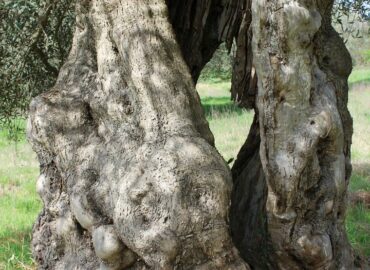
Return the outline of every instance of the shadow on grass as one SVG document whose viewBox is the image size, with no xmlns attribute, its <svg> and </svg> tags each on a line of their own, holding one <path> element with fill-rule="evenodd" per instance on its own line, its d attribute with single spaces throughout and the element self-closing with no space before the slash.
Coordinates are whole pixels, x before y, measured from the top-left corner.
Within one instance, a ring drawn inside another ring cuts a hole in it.
<svg viewBox="0 0 370 270">
<path fill-rule="evenodd" d="M 226 116 L 230 114 L 236 114 L 240 115 L 243 113 L 243 109 L 239 107 L 231 101 L 229 97 L 206 97 L 201 99 L 203 109 L 206 117 L 222 116 L 224 115 Z"/>
</svg>

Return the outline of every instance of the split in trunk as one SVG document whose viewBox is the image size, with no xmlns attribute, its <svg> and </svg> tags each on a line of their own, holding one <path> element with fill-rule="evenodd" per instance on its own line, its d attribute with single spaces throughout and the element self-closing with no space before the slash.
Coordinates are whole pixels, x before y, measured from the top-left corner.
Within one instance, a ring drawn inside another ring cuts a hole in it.
<svg viewBox="0 0 370 270">
<path fill-rule="evenodd" d="M 345 233 L 344 224 L 347 187 L 351 171 L 350 152 L 352 121 L 347 108 L 348 76 L 351 70 L 351 59 L 342 41 L 330 24 L 332 0 L 311 2 L 307 1 L 193 0 L 149 0 L 127 1 L 86 0 L 78 2 L 76 30 L 72 50 L 54 88 L 33 100 L 31 106 L 28 135 L 41 163 L 41 174 L 36 185 L 45 207 L 33 229 L 33 254 L 42 269 L 111 269 L 248 269 L 236 251 L 229 235 L 228 210 L 232 185 L 230 170 L 213 146 L 214 140 L 203 114 L 194 85 L 202 69 L 222 41 L 230 47 L 235 38 L 237 47 L 233 75 L 232 97 L 242 106 L 257 111 L 250 133 L 232 169 L 233 187 L 230 216 L 232 237 L 243 258 L 255 269 L 355 269 L 353 254 Z"/>
</svg>

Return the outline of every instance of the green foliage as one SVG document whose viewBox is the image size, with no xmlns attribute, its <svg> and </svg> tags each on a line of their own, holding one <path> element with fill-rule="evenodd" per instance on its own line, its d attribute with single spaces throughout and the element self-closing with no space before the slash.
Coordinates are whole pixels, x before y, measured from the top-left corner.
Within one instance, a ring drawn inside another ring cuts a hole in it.
<svg viewBox="0 0 370 270">
<path fill-rule="evenodd" d="M 24 139 L 25 131 L 25 122 L 23 118 L 17 118 L 7 121 L 5 128 L 1 129 L 0 130 L 0 135 L 10 141 L 12 141 L 16 143 L 21 141 Z M 4 142 L 0 140 L 0 147 L 2 142 L 4 143 Z"/>
<path fill-rule="evenodd" d="M 233 58 L 229 53 L 225 45 L 226 44 L 222 44 L 219 49 L 215 52 L 210 62 L 205 66 L 199 79 L 201 81 L 206 81 L 225 80 L 229 80 L 231 79 L 232 69 L 232 64 Z"/>
<path fill-rule="evenodd" d="M 353 192 L 356 191 L 363 191 L 370 192 L 370 167 L 369 169 L 366 173 L 359 173 L 355 171 L 352 176 L 349 189 Z"/>
<path fill-rule="evenodd" d="M 370 0 L 336 0 L 334 6 L 334 12 L 339 13 L 337 19 L 339 19 L 343 17 L 349 17 L 351 14 L 356 13 L 361 19 L 365 20 L 369 18 L 369 10 Z"/>
<path fill-rule="evenodd" d="M 340 27 L 339 31 L 342 35 L 346 42 L 350 38 L 359 38 L 363 37 L 363 32 L 360 28 L 358 24 L 365 22 L 369 20 L 370 12 L 370 0 L 336 0 L 334 5 L 333 12 L 333 23 Z M 365 32 L 369 33 L 370 28 L 368 26 Z"/>
<path fill-rule="evenodd" d="M 50 88 L 55 81 L 59 70 L 70 49 L 74 19 L 73 6 L 72 0 L 5 0 L 0 2 L 0 87 L 1 91 L 0 100 L 0 125 L 9 129 L 16 128 L 13 124 L 11 120 L 25 115 L 27 111 L 30 99 L 34 96 Z M 10 131 L 16 133 L 19 131 Z"/>
</svg>

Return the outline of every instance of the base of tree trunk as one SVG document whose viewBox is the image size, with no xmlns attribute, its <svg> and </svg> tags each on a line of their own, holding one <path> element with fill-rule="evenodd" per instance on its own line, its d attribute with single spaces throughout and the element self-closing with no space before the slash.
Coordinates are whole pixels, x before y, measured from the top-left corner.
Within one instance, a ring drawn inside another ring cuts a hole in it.
<svg viewBox="0 0 370 270">
<path fill-rule="evenodd" d="M 348 185 L 351 172 L 350 155 L 352 120 L 347 108 L 348 88 L 347 80 L 352 68 L 350 56 L 342 40 L 332 27 L 330 19 L 333 0 L 310 2 L 299 0 L 292 1 L 236 0 L 224 1 L 120 0 L 84 0 L 77 3 L 76 31 L 70 56 L 60 72 L 56 85 L 49 91 L 34 99 L 30 108 L 28 136 L 39 159 L 42 170 L 36 186 L 45 206 L 33 228 L 32 251 L 40 269 L 251 269 L 310 269 L 321 270 L 360 269 L 362 261 L 355 257 L 346 235 L 344 224 Z M 229 47 L 236 37 L 237 50 L 233 78 L 233 97 L 242 106 L 255 109 L 256 113 L 249 135 L 231 171 L 214 146 L 214 138 L 205 119 L 194 85 L 202 69 L 220 43 L 226 41 Z"/>
<path fill-rule="evenodd" d="M 78 2 L 76 31 L 70 57 L 60 72 L 56 86 L 48 92 L 34 99 L 31 105 L 28 135 L 41 163 L 41 174 L 37 183 L 38 191 L 44 202 L 44 209 L 34 227 L 33 236 L 33 253 L 41 269 L 111 269 L 249 269 L 240 257 L 232 242 L 228 229 L 228 211 L 232 184 L 231 175 L 226 163 L 213 146 L 213 138 L 202 111 L 199 98 L 195 90 L 192 78 L 184 61 L 167 16 L 167 8 L 164 1 L 111 1 L 95 0 Z"/>
</svg>

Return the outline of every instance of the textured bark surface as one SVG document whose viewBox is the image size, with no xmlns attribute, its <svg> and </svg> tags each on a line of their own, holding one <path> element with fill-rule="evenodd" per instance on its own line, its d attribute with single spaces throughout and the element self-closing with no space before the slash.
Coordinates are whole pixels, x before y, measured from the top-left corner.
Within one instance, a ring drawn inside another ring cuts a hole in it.
<svg viewBox="0 0 370 270">
<path fill-rule="evenodd" d="M 230 213 L 230 224 L 233 241 L 239 250 L 242 257 L 255 269 L 278 269 L 272 258 L 273 251 L 268 231 L 267 224 L 266 203 L 268 190 L 259 154 L 260 144 L 259 121 L 257 112 L 256 113 L 246 141 L 240 151 L 232 168 L 232 173 L 234 184 L 232 195 L 232 201 Z"/>
<path fill-rule="evenodd" d="M 270 260 L 258 263 L 256 269 L 356 269 L 355 260 L 345 232 L 344 221 L 347 202 L 347 187 L 351 171 L 350 160 L 350 147 L 352 132 L 352 121 L 346 106 L 348 89 L 347 80 L 352 68 L 350 57 L 342 41 L 330 24 L 332 1 L 311 2 L 307 1 L 268 1 L 258 0 L 253 2 L 252 14 L 253 44 L 253 56 L 258 78 L 258 89 L 257 106 L 261 145 L 251 148 L 249 140 L 257 144 L 256 119 L 246 144 L 241 151 L 233 169 L 235 182 L 231 220 L 234 239 L 244 258 L 253 266 L 259 257 L 266 257 L 266 249 Z M 260 165 L 256 150 L 259 149 L 265 180 L 258 169 Z M 264 252 L 255 248 L 257 235 L 262 236 L 260 241 Z M 262 211 L 254 212 L 249 209 L 258 209 L 266 203 L 266 215 Z M 256 228 L 267 228 L 266 232 L 256 233 Z M 267 182 L 267 196 L 263 186 Z M 241 193 L 247 194 L 247 200 Z M 244 210 L 246 214 L 239 214 Z"/>
<path fill-rule="evenodd" d="M 222 42 L 226 43 L 228 48 L 231 48 L 234 38 L 238 37 L 244 14 L 247 12 L 246 3 L 250 3 L 250 0 L 185 0 L 181 1 L 173 0 L 167 0 L 170 15 L 170 19 L 173 27 L 184 58 L 191 72 L 194 82 L 196 82 L 199 76 L 201 71 L 205 65 L 211 58 L 213 54 Z M 238 52 L 241 56 L 235 59 L 246 61 L 245 48 L 239 47 Z M 235 88 L 241 92 L 245 90 L 242 85 L 236 83 Z"/>
<path fill-rule="evenodd" d="M 245 143 L 241 148 L 232 169 L 232 174 L 234 185 L 232 195 L 232 200 L 230 214 L 230 224 L 233 241 L 238 248 L 243 258 L 255 269 L 278 269 L 271 256 L 272 248 L 268 233 L 266 212 L 267 186 L 260 158 L 260 136 L 258 111 L 256 107 L 257 83 L 257 75 L 253 62 L 252 39 L 253 34 L 252 27 L 252 0 L 244 0 L 243 5 L 242 19 L 238 29 L 238 34 L 235 38 L 236 42 L 236 51 L 233 68 L 231 95 L 232 99 L 241 107 L 255 110 L 255 116 Z"/>
<path fill-rule="evenodd" d="M 233 67 L 231 97 L 240 106 L 249 109 L 255 108 L 255 100 L 257 92 L 257 78 L 254 66 L 253 65 L 252 38 L 252 28 L 251 30 L 252 15 L 251 10 L 252 0 L 245 0 L 242 9 L 243 10 L 241 22 L 238 29 L 238 33 L 235 39 L 236 50 Z"/>
<path fill-rule="evenodd" d="M 70 57 L 60 72 L 57 83 L 53 89 L 33 100 L 31 106 L 28 135 L 41 163 L 41 174 L 37 183 L 38 191 L 44 202 L 44 209 L 34 227 L 33 242 L 33 253 L 41 269 L 116 269 L 248 269 L 238 255 L 229 235 L 227 222 L 231 187 L 231 175 L 226 163 L 212 146 L 213 138 L 201 109 L 199 98 L 194 88 L 192 79 L 168 20 L 167 7 L 164 1 L 111 1 L 95 0 L 79 2 L 77 13 L 77 27 Z"/>
<path fill-rule="evenodd" d="M 203 0 L 155 0 L 122 1 L 93 0 L 78 2 L 76 30 L 72 50 L 54 88 L 33 100 L 31 106 L 28 135 L 41 163 L 41 174 L 37 183 L 37 189 L 44 202 L 44 208 L 33 229 L 33 254 L 42 269 L 248 269 L 234 247 L 234 243 L 244 260 L 254 269 L 356 269 L 355 260 L 345 234 L 344 223 L 348 183 L 351 171 L 350 152 L 352 121 L 347 108 L 347 79 L 351 69 L 350 57 L 342 41 L 330 24 L 331 1 L 326 1 Z M 237 48 L 232 81 L 232 98 L 243 107 L 255 109 L 256 115 L 246 142 L 241 149 L 231 173 L 225 162 L 213 147 L 214 140 L 201 109 L 199 98 L 193 87 L 201 71 L 221 42 L 226 42 L 229 48 L 235 38 Z M 233 177 L 234 182 L 230 215 L 228 211 Z M 230 221 L 233 244 L 229 235 L 228 216 Z"/>
</svg>

